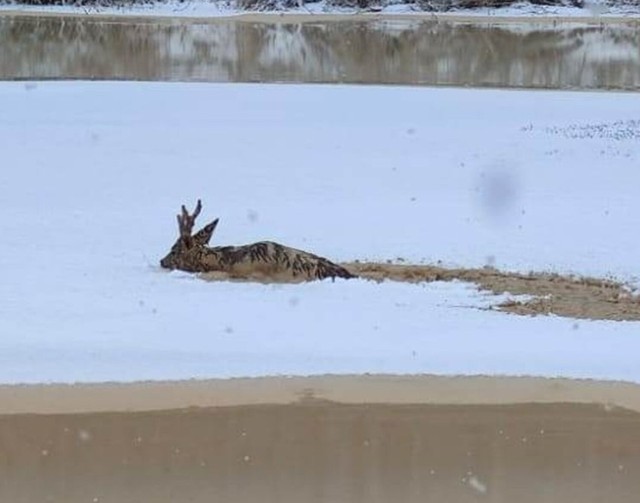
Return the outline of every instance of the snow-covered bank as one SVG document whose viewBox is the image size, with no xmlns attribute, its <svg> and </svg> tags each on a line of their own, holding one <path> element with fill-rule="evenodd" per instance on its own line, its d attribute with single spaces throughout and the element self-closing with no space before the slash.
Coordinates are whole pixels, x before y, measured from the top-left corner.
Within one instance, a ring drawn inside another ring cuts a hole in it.
<svg viewBox="0 0 640 503">
<path fill-rule="evenodd" d="M 416 285 L 356 281 L 277 286 L 207 282 L 159 270 L 157 262 L 176 238 L 175 212 L 180 204 L 204 199 L 203 218 L 222 218 L 214 240 L 221 245 L 271 239 L 338 259 L 396 259 L 478 266 L 488 263 L 514 270 L 556 270 L 637 280 L 639 239 L 637 233 L 640 139 L 637 98 L 634 94 L 534 92 L 362 87 L 106 83 L 1 83 L 0 148 L 4 160 L 0 176 L 0 268 L 4 277 L 0 285 L 0 382 L 139 380 L 284 374 L 363 373 L 525 374 L 639 380 L 639 324 L 511 316 L 478 309 L 494 301 L 464 283 Z"/>
<path fill-rule="evenodd" d="M 102 16 L 141 16 L 183 18 L 214 18 L 236 16 L 243 16 L 251 18 L 278 18 L 283 16 L 296 18 L 296 22 L 329 19 L 381 16 L 407 16 L 437 18 L 445 20 L 507 22 L 515 18 L 529 18 L 568 21 L 572 19 L 588 23 L 640 19 L 640 4 L 635 0 L 610 1 L 600 0 L 586 1 L 558 0 L 556 5 L 538 5 L 534 3 L 514 1 L 511 5 L 505 0 L 500 7 L 483 1 L 425 0 L 412 2 L 367 0 L 326 0 L 307 2 L 303 0 L 164 0 L 140 2 L 125 0 L 107 0 L 95 2 L 54 0 L 58 5 L 45 5 L 48 0 L 42 0 L 43 5 L 34 5 L 30 2 L 10 1 L 0 4 L 0 13 L 24 14 Z"/>
</svg>

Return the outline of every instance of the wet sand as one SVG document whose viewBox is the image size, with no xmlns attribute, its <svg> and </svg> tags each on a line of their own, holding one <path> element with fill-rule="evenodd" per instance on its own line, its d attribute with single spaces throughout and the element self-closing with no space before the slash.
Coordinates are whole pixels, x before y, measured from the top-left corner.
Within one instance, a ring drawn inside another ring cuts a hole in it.
<svg viewBox="0 0 640 503">
<path fill-rule="evenodd" d="M 107 412 L 153 411 L 199 407 L 231 407 L 249 405 L 292 405 L 304 403 L 371 404 L 405 405 L 409 404 L 460 405 L 548 404 L 555 403 L 582 404 L 600 404 L 609 409 L 617 407 L 640 413 L 640 385 L 631 383 L 553 378 L 476 376 L 472 377 L 450 377 L 427 375 L 324 375 L 305 377 L 273 377 L 130 383 L 22 385 L 0 385 L 0 415 L 23 414 L 77 414 Z"/>
<path fill-rule="evenodd" d="M 246 379 L 215 381 L 121 385 L 0 387 L 0 501 L 19 502 L 265 502 L 376 502 L 400 501 L 505 502 L 635 502 L 640 491 L 640 385 L 540 379 L 346 376 L 338 377 Z"/>
</svg>

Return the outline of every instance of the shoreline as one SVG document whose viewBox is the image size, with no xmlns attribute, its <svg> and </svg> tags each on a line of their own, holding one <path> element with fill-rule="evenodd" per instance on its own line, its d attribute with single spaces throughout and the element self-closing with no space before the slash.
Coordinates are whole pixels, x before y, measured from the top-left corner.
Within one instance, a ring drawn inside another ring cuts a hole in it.
<svg viewBox="0 0 640 503">
<path fill-rule="evenodd" d="M 394 21 L 442 22 L 456 24 L 505 25 L 530 24 L 553 25 L 561 24 L 584 25 L 619 25 L 640 26 L 640 13 L 627 15 L 619 14 L 599 16 L 590 15 L 580 16 L 548 14 L 498 15 L 457 13 L 432 13 L 426 12 L 404 13 L 382 13 L 378 12 L 364 13 L 357 12 L 352 14 L 341 12 L 332 13 L 264 12 L 228 12 L 193 15 L 184 14 L 179 11 L 172 12 L 156 11 L 152 8 L 144 12 L 106 7 L 104 11 L 83 11 L 79 8 L 54 7 L 50 10 L 28 7 L 21 9 L 12 6 L 0 6 L 0 17 L 82 18 L 115 23 L 158 23 L 213 24 L 231 21 L 253 23 L 292 24 L 337 22 Z"/>
<path fill-rule="evenodd" d="M 274 377 L 92 384 L 44 384 L 0 385 L 0 415 L 27 414 L 75 414 L 105 412 L 141 412 L 201 408 L 220 408 L 253 405 L 329 404 L 442 405 L 504 405 L 527 404 L 601 404 L 606 410 L 621 408 L 640 412 L 640 385 L 625 382 L 532 377 L 402 375 L 321 375 L 306 377 Z"/>
</svg>

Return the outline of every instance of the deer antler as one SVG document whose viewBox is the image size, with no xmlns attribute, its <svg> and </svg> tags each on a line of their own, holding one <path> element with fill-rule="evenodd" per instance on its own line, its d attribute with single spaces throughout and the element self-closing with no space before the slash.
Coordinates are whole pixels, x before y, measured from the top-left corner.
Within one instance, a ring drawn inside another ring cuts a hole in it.
<svg viewBox="0 0 640 503">
<path fill-rule="evenodd" d="M 181 207 L 181 214 L 177 215 L 177 219 L 179 227 L 180 237 L 186 239 L 190 239 L 193 227 L 196 219 L 200 213 L 202 208 L 201 200 L 198 199 L 193 215 L 189 215 L 189 214 L 184 204 Z"/>
</svg>

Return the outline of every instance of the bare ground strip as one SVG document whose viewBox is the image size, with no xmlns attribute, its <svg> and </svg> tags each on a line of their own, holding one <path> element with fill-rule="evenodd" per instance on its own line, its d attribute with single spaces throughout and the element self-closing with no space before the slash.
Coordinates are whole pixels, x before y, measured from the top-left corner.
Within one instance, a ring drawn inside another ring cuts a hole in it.
<svg viewBox="0 0 640 503">
<path fill-rule="evenodd" d="M 632 293 L 631 289 L 622 283 L 607 279 L 568 276 L 552 273 L 531 273 L 525 274 L 500 271 L 494 268 L 449 268 L 433 265 L 413 265 L 360 262 L 345 264 L 348 269 L 362 278 L 378 281 L 389 280 L 416 283 L 420 282 L 449 281 L 457 280 L 476 284 L 481 289 L 499 295 L 507 293 L 515 297 L 524 295 L 532 297 L 526 300 L 512 299 L 498 304 L 495 308 L 501 311 L 523 315 L 554 315 L 573 318 L 625 321 L 640 321 L 640 298 Z"/>
<path fill-rule="evenodd" d="M 476 268 L 448 268 L 438 265 L 419 265 L 357 261 L 341 264 L 351 272 L 363 279 L 377 282 L 392 281 L 415 283 L 442 281 L 461 281 L 475 284 L 479 289 L 498 295 L 508 294 L 514 297 L 496 304 L 492 309 L 520 315 L 554 315 L 578 319 L 629 321 L 640 321 L 640 298 L 628 285 L 609 279 L 573 276 L 542 272 L 520 273 L 500 271 L 492 267 Z M 241 278 L 230 277 L 223 273 L 205 273 L 200 276 L 209 281 L 235 280 L 268 283 L 282 283 L 291 281 L 281 275 L 256 272 L 256 274 Z"/>
</svg>

